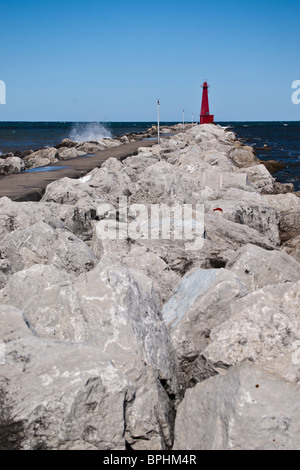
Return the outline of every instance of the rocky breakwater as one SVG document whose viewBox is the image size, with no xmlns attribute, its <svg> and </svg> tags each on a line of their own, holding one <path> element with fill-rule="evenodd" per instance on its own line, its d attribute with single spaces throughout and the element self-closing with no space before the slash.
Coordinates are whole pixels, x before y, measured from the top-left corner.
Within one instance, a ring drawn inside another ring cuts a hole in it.
<svg viewBox="0 0 300 470">
<path fill-rule="evenodd" d="M 105 138 L 95 141 L 89 141 L 77 142 L 67 138 L 53 147 L 47 147 L 34 150 L 18 151 L 8 153 L 0 156 L 0 177 L 23 172 L 27 170 L 49 165 L 55 165 L 56 162 L 68 160 L 85 155 L 92 155 L 100 151 L 105 150 L 127 143 L 149 138 L 153 138 L 157 136 L 157 127 L 153 126 L 144 132 L 134 133 L 129 133 L 125 135 L 121 135 L 114 138 Z M 161 128 L 161 133 L 165 134 L 177 132 L 182 129 L 187 129 L 190 125 L 177 124 L 173 126 Z"/>
<path fill-rule="evenodd" d="M 0 449 L 282 449 L 300 448 L 300 318 L 299 314 L 300 270 L 299 258 L 300 198 L 277 183 L 255 156 L 253 150 L 240 144 L 233 133 L 213 124 L 192 127 L 150 148 L 140 148 L 138 154 L 121 161 L 111 158 L 81 179 L 64 178 L 48 185 L 41 202 L 14 202 L 7 198 L 0 199 L 0 315 L 1 331 L 0 354 Z"/>
</svg>

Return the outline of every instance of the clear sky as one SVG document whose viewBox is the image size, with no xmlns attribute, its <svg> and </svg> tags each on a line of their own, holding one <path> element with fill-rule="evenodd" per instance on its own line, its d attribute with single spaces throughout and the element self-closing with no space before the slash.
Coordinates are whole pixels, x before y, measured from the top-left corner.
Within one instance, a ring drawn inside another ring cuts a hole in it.
<svg viewBox="0 0 300 470">
<path fill-rule="evenodd" d="M 0 0 L 0 80 L 6 81 L 6 105 L 0 105 L 0 120 L 69 121 L 151 121 L 156 119 L 156 99 L 160 98 L 160 120 L 181 121 L 184 108 L 186 121 L 199 114 L 202 90 L 200 86 L 205 78 L 210 84 L 210 110 L 218 121 L 243 120 L 300 120 L 300 105 L 291 104 L 292 82 L 300 79 L 299 45 L 300 41 L 300 11 L 299 0 L 187 0 L 153 0 L 149 1 L 121 0 L 50 0 Z"/>
</svg>

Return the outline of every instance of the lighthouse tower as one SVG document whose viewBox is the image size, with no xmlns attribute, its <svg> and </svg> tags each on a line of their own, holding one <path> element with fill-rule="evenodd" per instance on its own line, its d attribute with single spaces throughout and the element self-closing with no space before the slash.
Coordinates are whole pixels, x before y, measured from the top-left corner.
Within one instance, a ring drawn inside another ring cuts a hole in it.
<svg viewBox="0 0 300 470">
<path fill-rule="evenodd" d="M 214 115 L 210 115 L 209 112 L 208 92 L 208 85 L 206 81 L 205 81 L 202 86 L 203 90 L 202 99 L 201 109 L 200 120 L 200 124 L 206 124 L 213 123 L 214 121 Z"/>
</svg>

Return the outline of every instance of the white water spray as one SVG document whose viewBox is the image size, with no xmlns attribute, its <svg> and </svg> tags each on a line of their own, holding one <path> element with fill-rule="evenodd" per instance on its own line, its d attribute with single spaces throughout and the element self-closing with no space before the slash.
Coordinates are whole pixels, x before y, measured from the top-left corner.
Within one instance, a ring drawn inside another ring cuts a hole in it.
<svg viewBox="0 0 300 470">
<path fill-rule="evenodd" d="M 72 129 L 70 135 L 70 139 L 76 142 L 84 142 L 95 141 L 97 142 L 104 138 L 112 138 L 112 134 L 103 124 L 99 123 L 76 123 Z"/>
</svg>

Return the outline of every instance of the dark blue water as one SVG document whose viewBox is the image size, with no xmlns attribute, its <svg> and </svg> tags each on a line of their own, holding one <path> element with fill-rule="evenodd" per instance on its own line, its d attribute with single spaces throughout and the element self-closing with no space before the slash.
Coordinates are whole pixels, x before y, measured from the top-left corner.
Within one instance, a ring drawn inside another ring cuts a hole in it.
<svg viewBox="0 0 300 470">
<path fill-rule="evenodd" d="M 293 183 L 296 191 L 300 191 L 300 122 L 294 122 L 284 121 L 282 122 L 235 122 L 219 123 L 229 127 L 234 131 L 238 138 L 246 144 L 252 146 L 255 150 L 257 156 L 261 161 L 274 160 L 284 164 L 285 168 L 281 169 L 273 174 L 277 181 L 284 183 Z"/>
<path fill-rule="evenodd" d="M 5 153 L 18 150 L 22 151 L 30 149 L 35 150 L 47 146 L 51 147 L 59 143 L 65 138 L 69 138 L 75 141 L 97 141 L 104 137 L 115 137 L 129 133 L 133 133 L 143 132 L 156 123 L 154 122 L 108 122 L 104 123 L 64 122 L 0 122 L 0 152 Z M 178 124 L 176 122 L 168 124 Z M 162 122 L 161 125 L 167 124 Z"/>
<path fill-rule="evenodd" d="M 66 137 L 76 141 L 96 141 L 104 137 L 114 137 L 132 132 L 142 132 L 157 123 L 153 122 L 118 122 L 96 123 L 52 122 L 0 122 L 0 152 L 5 153 L 18 150 L 23 151 L 29 149 L 35 150 L 43 147 L 56 145 Z M 275 160 L 283 163 L 286 167 L 273 174 L 279 182 L 293 182 L 296 191 L 300 191 L 300 122 L 220 122 L 219 124 L 229 127 L 235 132 L 238 138 L 248 145 L 253 146 L 258 157 L 262 160 Z M 176 122 L 165 122 L 160 125 L 167 125 L 176 124 Z"/>
</svg>

